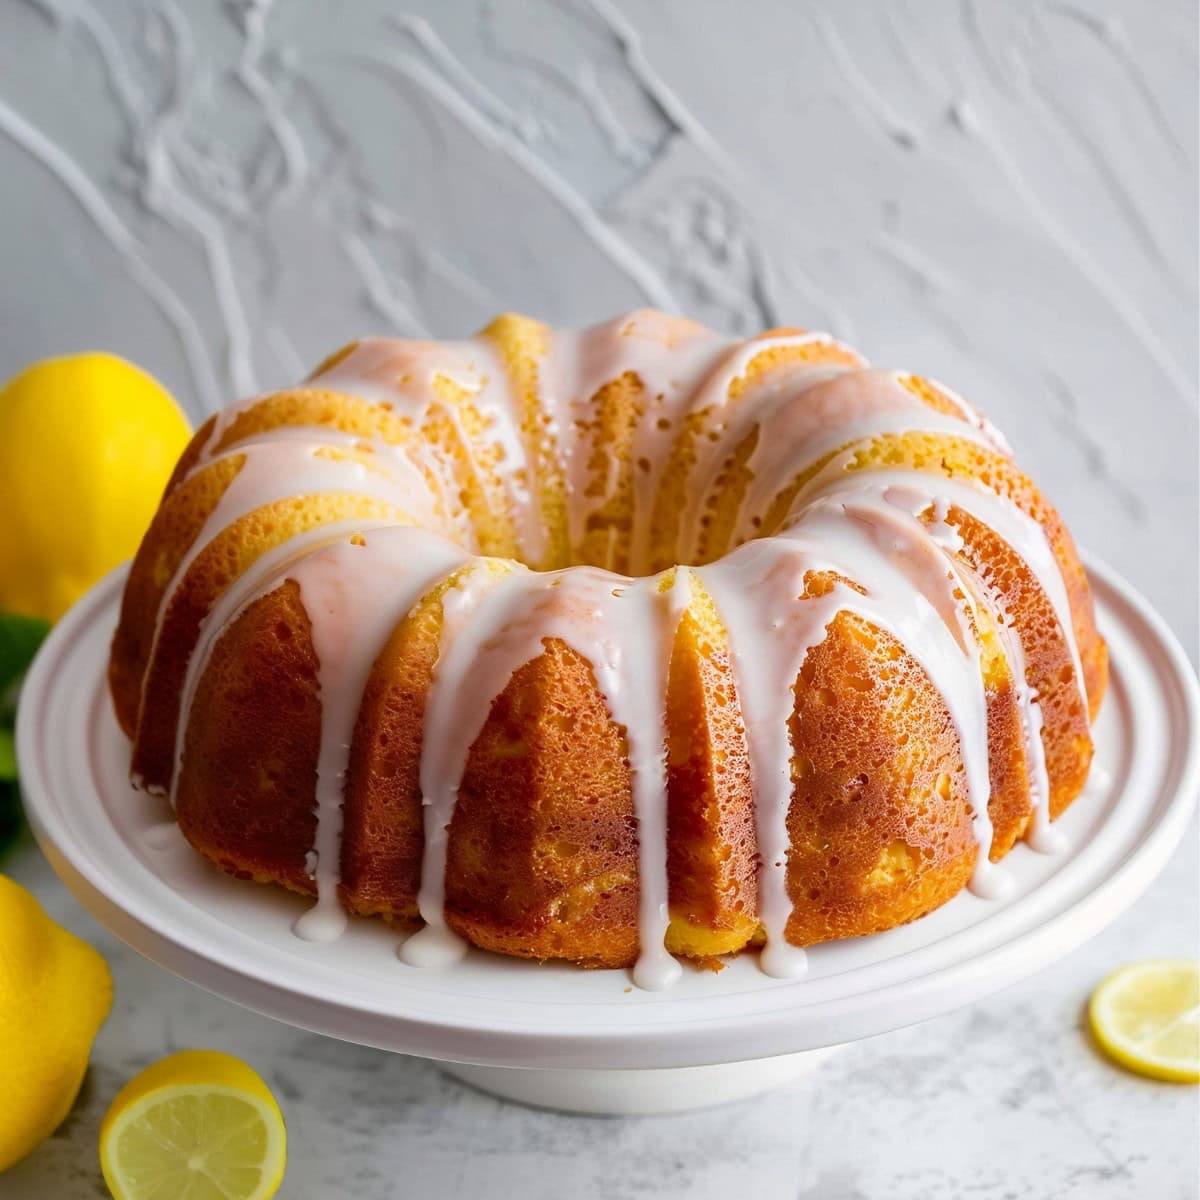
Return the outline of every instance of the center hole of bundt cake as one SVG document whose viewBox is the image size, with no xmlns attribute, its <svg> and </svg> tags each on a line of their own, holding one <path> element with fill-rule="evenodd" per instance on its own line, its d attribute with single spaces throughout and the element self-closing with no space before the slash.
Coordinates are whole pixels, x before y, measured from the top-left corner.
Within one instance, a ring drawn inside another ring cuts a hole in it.
<svg viewBox="0 0 1200 1200">
<path fill-rule="evenodd" d="M 522 557 L 523 562 L 534 569 L 549 570 L 577 566 L 594 567 L 637 578 L 649 577 L 675 566 L 703 567 L 719 559 L 744 542 L 769 535 L 773 530 L 756 521 L 749 535 L 737 535 L 731 525 L 715 520 L 710 512 L 705 512 L 686 526 L 682 524 L 665 534 L 658 529 L 642 530 L 631 520 L 613 521 L 594 516 L 587 521 L 581 538 L 574 541 L 566 530 L 564 537 L 557 537 L 554 528 L 545 529 L 548 546 L 553 552 L 540 562 L 528 561 L 532 556 Z"/>
<path fill-rule="evenodd" d="M 681 536 L 677 545 L 662 542 L 640 545 L 629 528 L 591 522 L 579 544 L 571 545 L 569 538 L 556 537 L 553 529 L 546 530 L 549 552 L 543 556 L 527 553 L 512 555 L 526 566 L 538 571 L 552 571 L 573 567 L 592 567 L 635 578 L 649 577 L 675 566 L 699 567 L 707 565 L 731 549 L 733 545 L 717 547 L 714 553 L 704 546 L 694 553 L 687 552 L 693 541 L 689 536 Z"/>
<path fill-rule="evenodd" d="M 716 489 L 701 505 L 699 496 L 688 496 L 682 485 L 666 507 L 661 501 L 654 503 L 652 512 L 638 511 L 636 498 L 618 495 L 606 502 L 589 493 L 575 497 L 568 489 L 549 504 L 545 495 L 529 499 L 532 509 L 517 512 L 511 528 L 515 537 L 501 540 L 488 537 L 490 530 L 475 523 L 484 553 L 514 558 L 535 571 L 554 571 L 572 567 L 592 567 L 635 578 L 651 577 L 675 566 L 703 567 L 721 558 L 739 544 L 769 535 L 781 522 L 757 519 L 741 524 L 731 497 Z"/>
</svg>

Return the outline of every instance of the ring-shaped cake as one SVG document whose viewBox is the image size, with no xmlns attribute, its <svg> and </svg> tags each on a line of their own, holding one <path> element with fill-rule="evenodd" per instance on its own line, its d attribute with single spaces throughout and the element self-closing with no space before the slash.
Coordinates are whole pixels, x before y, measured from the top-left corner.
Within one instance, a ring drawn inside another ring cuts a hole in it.
<svg viewBox="0 0 1200 1200">
<path fill-rule="evenodd" d="M 985 896 L 1004 890 L 999 861 L 1020 838 L 1051 852 L 1054 820 L 1083 789 L 1092 755 L 1090 728 L 1105 689 L 1106 661 L 1085 574 L 1066 528 L 993 427 L 955 393 L 915 375 L 874 369 L 830 336 L 786 329 L 734 341 L 689 321 L 646 310 L 576 333 L 509 314 L 464 343 L 366 339 L 333 355 L 300 387 L 248 399 L 206 422 L 183 456 L 129 574 L 109 669 L 114 708 L 132 743 L 136 783 L 169 796 L 187 841 L 224 871 L 315 897 L 296 932 L 317 940 L 336 936 L 351 913 L 421 929 L 400 950 L 412 964 L 448 961 L 468 943 L 509 955 L 632 968 L 641 986 L 666 987 L 685 956 L 707 966 L 752 945 L 771 975 L 802 972 L 805 945 L 887 929 L 925 914 L 968 886 Z"/>
</svg>

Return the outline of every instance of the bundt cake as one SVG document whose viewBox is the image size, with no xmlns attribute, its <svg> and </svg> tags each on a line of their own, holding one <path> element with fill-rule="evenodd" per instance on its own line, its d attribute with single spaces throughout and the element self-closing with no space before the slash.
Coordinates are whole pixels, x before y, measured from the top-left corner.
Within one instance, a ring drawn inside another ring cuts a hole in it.
<svg viewBox="0 0 1200 1200">
<path fill-rule="evenodd" d="M 448 961 L 467 943 L 509 955 L 633 969 L 641 986 L 665 986 L 684 955 L 704 963 L 759 945 L 763 970 L 783 977 L 803 969 L 805 945 L 887 929 L 924 915 L 968 886 L 987 896 L 1005 884 L 995 865 L 1020 839 L 1051 849 L 1054 819 L 1082 791 L 1092 754 L 1090 727 L 1106 685 L 1106 651 L 1094 625 L 1089 585 L 1066 528 L 991 425 L 954 393 L 915 375 L 875 369 L 830 336 L 784 329 L 736 342 L 689 321 L 644 310 L 577 333 L 507 314 L 464 343 L 366 339 L 336 352 L 299 388 L 261 395 L 209 419 L 184 453 L 129 574 L 109 669 L 116 714 L 131 739 L 134 782 L 170 797 L 183 835 L 221 870 L 317 898 L 295 930 L 315 940 L 337 935 L 348 911 L 421 928 L 400 950 L 410 964 Z"/>
</svg>

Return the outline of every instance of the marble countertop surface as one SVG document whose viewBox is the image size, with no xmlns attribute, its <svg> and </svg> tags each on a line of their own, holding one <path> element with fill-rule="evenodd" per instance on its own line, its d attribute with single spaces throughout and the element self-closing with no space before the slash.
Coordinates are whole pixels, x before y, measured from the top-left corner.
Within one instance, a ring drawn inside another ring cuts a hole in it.
<svg viewBox="0 0 1200 1200">
<path fill-rule="evenodd" d="M 787 323 L 830 329 L 880 363 L 917 369 L 962 390 L 998 423 L 1084 543 L 1138 583 L 1197 658 L 1197 15 L 1191 0 L 818 0 L 737 5 L 693 0 L 367 0 L 343 7 L 290 0 L 3 0 L 0 32 L 0 378 L 40 355 L 105 347 L 144 363 L 199 417 L 232 397 L 293 380 L 331 348 L 365 332 L 454 337 L 510 307 L 570 326 L 648 304 L 687 313 L 734 333 Z M 1109 1066 L 1087 1041 L 1081 1010 L 1094 983 L 1129 958 L 1195 953 L 1200 937 L 1196 828 L 1147 896 L 1102 935 L 1036 977 L 957 1014 L 846 1048 L 797 1085 L 757 1100 L 677 1117 L 597 1119 L 532 1112 L 467 1090 L 427 1063 L 333 1042 L 257 1017 L 171 977 L 122 946 L 79 909 L 32 846 L 5 867 L 112 963 L 118 992 L 77 1108 L 58 1134 L 0 1182 L 0 1198 L 78 1200 L 104 1195 L 94 1155 L 98 1122 L 115 1089 L 136 1070 L 178 1047 L 215 1046 L 245 1057 L 264 1073 L 285 1108 L 292 1141 L 284 1197 L 602 1198 L 755 1196 L 847 1200 L 1195 1198 L 1200 1190 L 1197 1091 L 1149 1083 Z"/>
</svg>

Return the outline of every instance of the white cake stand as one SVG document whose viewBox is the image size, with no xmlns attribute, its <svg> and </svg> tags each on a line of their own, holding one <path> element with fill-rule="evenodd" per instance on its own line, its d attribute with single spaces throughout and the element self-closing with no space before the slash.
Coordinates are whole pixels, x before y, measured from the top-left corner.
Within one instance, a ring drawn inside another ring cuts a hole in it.
<svg viewBox="0 0 1200 1200">
<path fill-rule="evenodd" d="M 814 948 L 807 978 L 781 982 L 762 975 L 752 955 L 741 956 L 718 975 L 687 970 L 676 989 L 656 994 L 635 989 L 625 972 L 535 964 L 477 952 L 447 970 L 408 968 L 394 954 L 400 937 L 381 923 L 355 920 L 340 942 L 321 945 L 301 941 L 290 929 L 305 903 L 284 892 L 230 879 L 211 868 L 182 841 L 162 800 L 134 791 L 128 783 L 129 745 L 115 723 L 104 674 L 124 572 L 110 574 L 61 621 L 41 651 L 25 684 L 18 721 L 18 748 L 28 815 L 42 850 L 81 903 L 136 950 L 185 979 L 261 1013 L 329 1036 L 441 1061 L 451 1073 L 486 1090 L 531 1104 L 587 1112 L 660 1112 L 711 1104 L 762 1091 L 805 1070 L 832 1047 L 944 1013 L 1029 975 L 1098 932 L 1136 899 L 1166 862 L 1186 827 L 1200 780 L 1200 704 L 1195 676 L 1173 637 L 1142 598 L 1110 570 L 1092 560 L 1089 568 L 1112 665 L 1112 684 L 1095 734 L 1099 751 L 1087 792 L 1058 823 L 1071 847 L 1060 857 L 1044 857 L 1020 845 L 1003 863 L 1018 884 L 1010 900 L 989 903 L 964 893 L 927 918 L 884 934 Z"/>
</svg>

